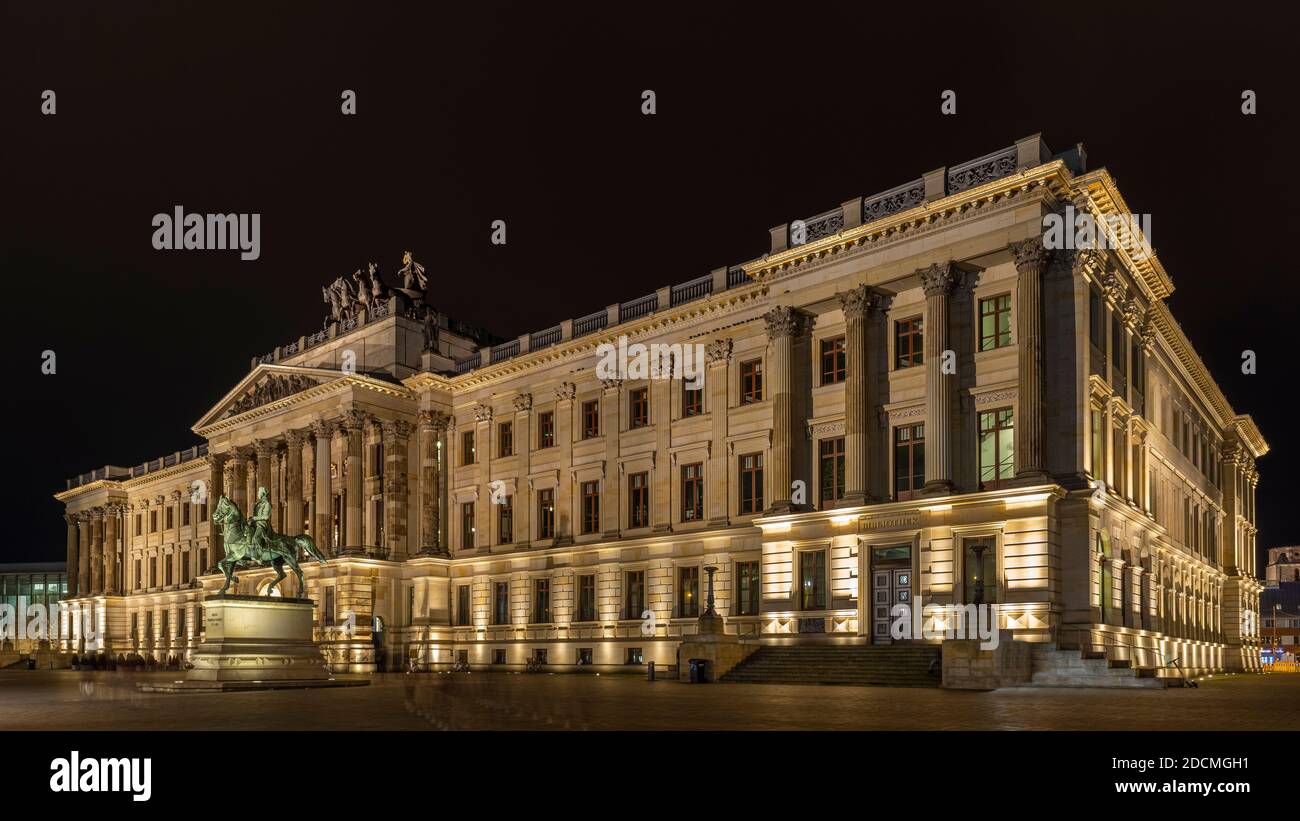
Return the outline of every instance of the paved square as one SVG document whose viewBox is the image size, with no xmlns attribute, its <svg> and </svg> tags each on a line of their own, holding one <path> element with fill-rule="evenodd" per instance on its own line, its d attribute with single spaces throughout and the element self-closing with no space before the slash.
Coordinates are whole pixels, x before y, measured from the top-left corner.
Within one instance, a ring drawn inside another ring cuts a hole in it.
<svg viewBox="0 0 1300 821">
<path fill-rule="evenodd" d="M 1300 730 L 1300 674 L 1246 675 L 1208 679 L 1196 690 L 1006 689 L 989 693 L 930 689 L 738 684 L 690 685 L 628 676 L 485 674 L 380 675 L 366 688 L 188 695 L 139 693 L 136 682 L 174 680 L 178 674 L 51 671 L 0 671 L 0 730 L 120 730 L 294 729 L 381 730 L 417 729 L 722 730 L 968 730 L 991 729 L 1136 730 Z"/>
</svg>

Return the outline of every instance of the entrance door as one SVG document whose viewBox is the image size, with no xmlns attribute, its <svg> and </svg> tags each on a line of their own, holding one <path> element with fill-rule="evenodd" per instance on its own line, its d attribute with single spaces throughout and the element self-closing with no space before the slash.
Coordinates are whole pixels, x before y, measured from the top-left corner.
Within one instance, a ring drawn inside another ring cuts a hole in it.
<svg viewBox="0 0 1300 821">
<path fill-rule="evenodd" d="M 871 589 L 870 593 L 871 609 L 871 634 L 873 644 L 889 644 L 893 642 L 890 627 L 895 618 L 890 614 L 894 606 L 901 604 L 913 607 L 913 574 L 911 564 L 911 545 L 872 548 L 871 558 Z"/>
</svg>

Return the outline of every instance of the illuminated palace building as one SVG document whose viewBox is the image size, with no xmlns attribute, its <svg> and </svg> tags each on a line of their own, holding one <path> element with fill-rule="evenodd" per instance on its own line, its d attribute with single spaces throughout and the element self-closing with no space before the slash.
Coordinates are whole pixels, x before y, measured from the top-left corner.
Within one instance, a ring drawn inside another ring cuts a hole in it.
<svg viewBox="0 0 1300 821">
<path fill-rule="evenodd" d="M 1066 211 L 1102 219 L 1130 211 L 1107 171 L 1086 169 L 1082 145 L 1054 156 L 1039 136 L 772 230 L 768 254 L 505 342 L 436 313 L 421 269 L 409 256 L 395 283 L 375 273 L 336 280 L 326 328 L 252 360 L 251 371 L 192 426 L 204 443 L 131 468 L 108 466 L 73 479 L 56 497 L 66 504 L 69 598 L 62 603 L 66 649 L 168 659 L 187 655 L 203 639 L 202 600 L 220 587 L 221 538 L 209 522 L 214 501 L 223 493 L 247 514 L 261 486 L 269 489 L 275 531 L 311 534 L 329 562 L 304 561 L 306 592 L 289 576 L 282 593 L 316 601 L 318 637 L 335 670 L 476 668 L 619 671 L 677 662 L 679 645 L 698 630 L 713 572 L 716 611 L 743 646 L 891 644 L 892 605 L 990 603 L 1004 637 L 1032 643 L 1034 677 L 1065 675 L 1085 658 L 1113 667 L 1158 668 L 1176 656 L 1187 673 L 1258 668 L 1255 501 L 1256 461 L 1269 449 L 1252 419 L 1233 410 L 1164 303 L 1174 285 L 1156 256 L 1125 247 L 1055 248 L 1044 237 L 1044 217 Z M 703 382 L 598 373 L 598 346 L 620 340 L 703 351 Z M 265 593 L 271 570 L 239 571 L 238 593 Z"/>
</svg>

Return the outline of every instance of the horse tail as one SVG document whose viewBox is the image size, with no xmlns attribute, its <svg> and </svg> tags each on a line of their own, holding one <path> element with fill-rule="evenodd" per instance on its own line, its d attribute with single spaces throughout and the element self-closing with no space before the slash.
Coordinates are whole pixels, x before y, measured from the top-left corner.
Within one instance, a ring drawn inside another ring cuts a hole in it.
<svg viewBox="0 0 1300 821">
<path fill-rule="evenodd" d="M 310 556 L 323 564 L 327 563 L 326 559 L 318 549 L 312 537 L 308 535 L 300 535 L 295 538 L 298 546 L 302 549 Z"/>
</svg>

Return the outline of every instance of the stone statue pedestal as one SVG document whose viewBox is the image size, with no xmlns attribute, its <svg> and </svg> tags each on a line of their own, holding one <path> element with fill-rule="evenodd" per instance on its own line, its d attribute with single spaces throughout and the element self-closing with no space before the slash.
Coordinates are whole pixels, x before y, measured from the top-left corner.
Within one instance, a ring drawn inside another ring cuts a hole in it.
<svg viewBox="0 0 1300 821">
<path fill-rule="evenodd" d="M 696 635 L 684 637 L 679 649 L 678 681 L 690 682 L 690 659 L 697 659 L 706 661 L 703 682 L 713 682 L 718 680 L 757 649 L 756 645 L 741 644 L 739 636 L 725 633 L 725 620 L 715 611 L 714 575 L 718 568 L 711 566 L 704 568 L 708 576 L 706 606 L 705 612 L 698 618 Z"/>
<path fill-rule="evenodd" d="M 313 602 L 309 599 L 224 594 L 207 596 L 203 602 L 205 638 L 191 656 L 193 667 L 182 681 L 141 683 L 139 689 L 150 692 L 208 692 L 363 685 L 370 682 L 364 678 L 336 677 L 326 668 L 324 656 L 312 636 Z"/>
</svg>

